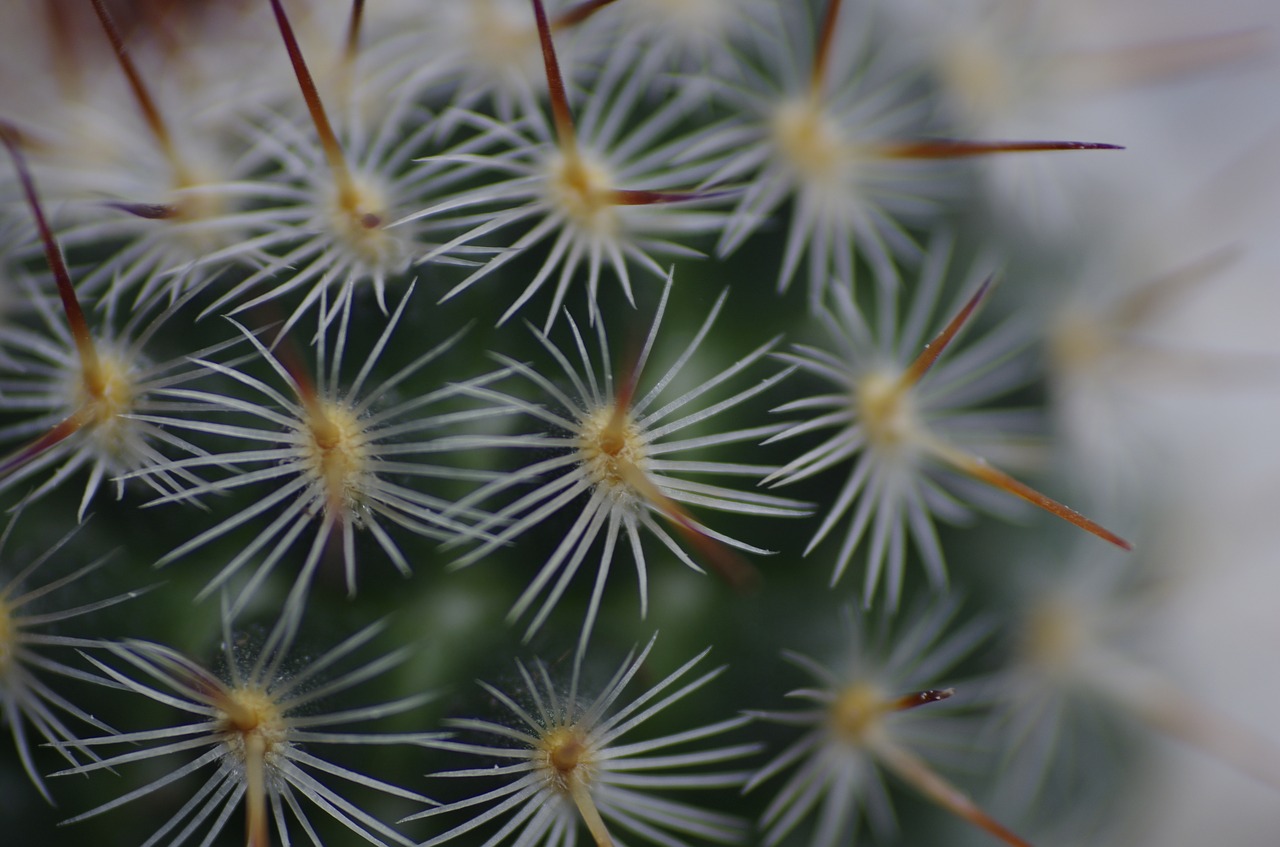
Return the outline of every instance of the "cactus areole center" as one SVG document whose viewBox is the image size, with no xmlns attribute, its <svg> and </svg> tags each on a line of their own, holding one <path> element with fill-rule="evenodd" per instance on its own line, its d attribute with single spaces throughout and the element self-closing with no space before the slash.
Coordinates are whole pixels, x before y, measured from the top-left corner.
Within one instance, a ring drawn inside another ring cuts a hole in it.
<svg viewBox="0 0 1280 847">
<path fill-rule="evenodd" d="M 843 689 L 830 706 L 830 721 L 838 737 L 853 745 L 860 746 L 865 743 L 869 735 L 876 730 L 884 713 L 891 708 L 890 702 L 878 687 L 868 682 L 857 682 Z"/>
<path fill-rule="evenodd" d="M 570 792 L 574 782 L 585 784 L 590 781 L 591 763 L 590 751 L 580 730 L 572 725 L 554 728 L 543 737 L 540 744 L 543 757 L 543 765 L 549 777 L 558 789 L 565 792 Z"/>
<path fill-rule="evenodd" d="M 645 446 L 638 429 L 628 412 L 620 412 L 613 405 L 601 407 L 586 418 L 581 427 L 578 448 L 581 460 L 593 482 L 597 484 L 626 485 L 628 478 L 638 470 L 646 455 Z"/>
<path fill-rule="evenodd" d="M 552 208 L 585 232 L 600 235 L 610 235 L 617 231 L 616 198 L 611 175 L 604 166 L 580 153 L 557 155 L 549 164 L 547 188 Z"/>
<path fill-rule="evenodd" d="M 365 263 L 375 268 L 385 267 L 395 259 L 397 243 L 395 237 L 383 226 L 389 217 L 386 191 L 374 180 L 356 173 L 347 184 L 333 188 L 326 202 L 326 213 L 329 229 L 336 241 Z"/>
<path fill-rule="evenodd" d="M 304 447 L 312 474 L 327 494 L 331 503 L 354 510 L 363 489 L 362 480 L 368 465 L 368 452 L 364 442 L 364 432 L 359 420 L 352 410 L 340 403 L 320 399 L 307 415 Z"/>
<path fill-rule="evenodd" d="M 99 351 L 96 366 L 83 368 L 73 392 L 72 406 L 79 410 L 85 427 L 94 432 L 96 439 L 104 451 L 118 456 L 125 452 L 130 421 L 127 416 L 133 413 L 137 390 L 128 364 L 109 351 Z"/>
<path fill-rule="evenodd" d="M 848 147 L 839 129 L 817 103 L 808 97 L 783 102 L 773 114 L 771 130 L 774 144 L 789 168 L 808 182 L 818 186 L 839 177 L 844 168 L 849 164 Z"/>
<path fill-rule="evenodd" d="M 900 376 L 881 370 L 873 370 L 862 376 L 856 384 L 854 394 L 854 406 L 858 419 L 865 428 L 869 442 L 880 450 L 896 451 L 912 441 L 922 431 L 909 386 L 903 386 Z"/>
<path fill-rule="evenodd" d="M 249 748 L 260 750 L 265 760 L 287 743 L 287 722 L 275 700 L 264 690 L 254 687 L 242 687 L 231 690 L 219 709 L 217 715 L 218 724 L 226 745 L 237 761 L 245 762 Z"/>
</svg>

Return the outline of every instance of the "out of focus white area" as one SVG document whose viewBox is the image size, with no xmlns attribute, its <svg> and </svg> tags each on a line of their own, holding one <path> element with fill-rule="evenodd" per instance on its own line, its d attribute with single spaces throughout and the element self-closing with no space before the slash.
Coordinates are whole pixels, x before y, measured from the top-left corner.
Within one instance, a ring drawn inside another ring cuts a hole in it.
<svg viewBox="0 0 1280 847">
<path fill-rule="evenodd" d="M 1190 746 L 1149 733 L 1152 757 L 1117 805 L 1119 816 L 1108 843 L 1130 846 L 1280 845 L 1280 395 L 1280 4 L 1272 0 L 1088 0 L 1029 2 L 908 0 L 900 8 L 913 27 L 937 26 L 931 51 L 951 51 L 958 78 L 977 87 L 970 101 L 970 130 L 976 137 L 1063 139 L 1120 143 L 1126 151 L 1073 154 L 1055 159 L 1006 157 L 988 166 L 997 214 L 1051 246 L 1088 245 L 1078 271 L 1062 271 L 1063 291 L 1026 292 L 1026 308 L 1042 307 L 1049 316 L 1070 306 L 1097 318 L 1068 339 L 1072 358 L 1057 361 L 1059 429 L 1072 444 L 1070 464 L 1085 489 L 1097 483 L 1110 516 L 1129 502 L 1153 505 L 1136 536 L 1142 558 L 1171 575 L 1170 592 L 1149 624 L 1150 664 L 1167 674 L 1214 732 L 1234 722 L 1262 761 L 1274 761 L 1275 785 L 1267 785 Z M 1143 290 L 1160 290 L 1141 309 Z"/>
<path fill-rule="evenodd" d="M 1156 43 L 1221 33 L 1247 33 L 1249 56 L 1077 105 L 1095 119 L 1109 123 L 1132 155 L 1108 172 L 1109 185 L 1097 195 L 1117 244 L 1131 237 L 1138 252 L 1127 264 L 1158 275 L 1227 247 L 1235 258 L 1170 301 L 1144 333 L 1173 351 L 1168 374 L 1158 379 L 1131 425 L 1167 445 L 1167 489 L 1152 493 L 1164 501 L 1147 546 L 1179 577 L 1152 634 L 1159 660 L 1192 699 L 1235 719 L 1275 745 L 1275 773 L 1280 774 L 1280 421 L 1280 4 L 1270 0 L 1128 0 L 1119 3 L 1095 1 L 1069 4 L 1084 37 L 1104 43 Z M 1187 746 L 1160 742 L 1140 786 L 1124 805 L 1125 820 L 1114 843 L 1131 845 L 1260 847 L 1280 843 L 1280 785 L 1266 786 Z"/>
</svg>

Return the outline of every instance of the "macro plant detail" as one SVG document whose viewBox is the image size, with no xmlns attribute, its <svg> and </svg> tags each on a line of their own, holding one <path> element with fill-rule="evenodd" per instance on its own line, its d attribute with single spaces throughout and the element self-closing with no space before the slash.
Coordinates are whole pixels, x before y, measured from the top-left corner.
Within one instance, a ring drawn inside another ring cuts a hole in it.
<svg viewBox="0 0 1280 847">
<path fill-rule="evenodd" d="M 773 388 L 787 376 L 786 370 L 704 405 L 769 353 L 774 341 L 755 348 L 727 369 L 678 394 L 673 386 L 713 327 L 728 294 L 722 293 L 703 323 L 668 369 L 653 382 L 644 378 L 674 283 L 670 273 L 657 311 L 636 360 L 618 377 L 610 367 L 612 357 L 603 319 L 595 322 L 595 356 L 578 323 L 566 317 L 574 346 L 562 349 L 536 328 L 533 334 L 573 388 L 570 395 L 531 365 L 500 357 L 507 373 L 524 378 L 543 394 L 546 403 L 495 387 L 477 386 L 466 390 L 489 403 L 494 414 L 527 417 L 550 429 L 512 435 L 458 437 L 452 449 L 509 448 L 556 454 L 499 477 L 459 501 L 459 507 L 477 504 L 524 484 L 537 485 L 476 524 L 473 529 L 491 534 L 453 564 L 468 566 L 560 511 L 576 512 L 572 525 L 512 609 L 509 618 L 519 618 L 540 602 L 526 631 L 526 640 L 543 625 L 603 532 L 602 550 L 578 649 L 585 650 L 620 541 L 628 547 L 638 575 L 640 617 L 648 608 L 648 561 L 640 533 L 655 536 L 668 553 L 697 572 L 704 568 L 685 548 L 690 547 L 732 584 L 751 580 L 750 566 L 728 548 L 759 554 L 770 552 L 712 529 L 691 514 L 688 506 L 761 517 L 797 517 L 808 513 L 804 503 L 686 478 L 687 474 L 760 478 L 771 469 L 762 465 L 682 458 L 685 453 L 761 439 L 779 429 L 771 425 L 669 438 L 673 434 L 698 426 Z M 686 542 L 681 544 L 665 527 L 672 527 Z"/>
<path fill-rule="evenodd" d="M 452 223 L 471 228 L 426 255 L 426 261 L 471 243 L 482 236 L 528 220 L 533 227 L 447 292 L 444 299 L 451 298 L 540 242 L 554 238 L 545 262 L 498 322 L 505 322 L 559 271 L 544 331 L 549 332 L 578 269 L 586 263 L 588 296 L 593 323 L 602 267 L 611 268 L 628 299 L 633 300 L 628 261 L 637 264 L 656 277 L 667 275 L 654 256 L 683 257 L 698 255 L 679 241 L 718 228 L 723 216 L 688 206 L 717 198 L 715 193 L 686 190 L 697 168 L 671 166 L 675 144 L 656 144 L 692 107 L 679 95 L 648 114 L 628 138 L 620 137 L 631 114 L 639 113 L 643 91 L 616 56 L 600 70 L 595 93 L 581 117 L 575 121 L 553 43 L 550 24 L 541 3 L 534 2 L 550 97 L 551 122 L 538 109 L 525 116 L 525 135 L 513 137 L 512 128 L 500 123 L 492 131 L 496 139 L 516 144 L 511 150 L 482 157 L 445 157 L 460 162 L 460 167 L 496 170 L 510 178 L 452 197 L 406 218 L 411 221 L 462 209 L 497 207 L 498 211 L 475 212 Z"/>
<path fill-rule="evenodd" d="M 620 741 L 654 717 L 712 681 L 724 668 L 684 680 L 709 651 L 700 653 L 629 702 L 621 699 L 654 646 L 655 636 L 638 655 L 633 651 L 594 699 L 580 698 L 578 673 L 584 656 L 576 653 L 568 692 L 562 693 L 544 662 L 518 668 L 525 691 L 519 699 L 533 703 L 529 711 L 512 696 L 484 682 L 480 685 L 520 721 L 516 727 L 479 719 L 451 719 L 448 724 L 469 734 L 493 737 L 498 743 L 438 741 L 436 747 L 511 763 L 441 772 L 436 778 L 501 780 L 504 784 L 466 799 L 429 809 L 410 818 L 427 818 L 472 809 L 470 818 L 423 844 L 432 847 L 506 818 L 485 844 L 497 845 L 511 837 L 515 842 L 554 847 L 575 844 L 580 823 L 599 847 L 616 844 L 614 831 L 677 847 L 691 843 L 686 838 L 732 844 L 741 841 L 746 822 L 661 796 L 672 790 L 721 788 L 743 784 L 745 771 L 709 772 L 703 766 L 733 762 L 758 750 L 752 743 L 672 753 L 667 750 L 738 729 L 747 721 L 743 717 L 640 740 Z"/>
<path fill-rule="evenodd" d="M 846 610 L 842 639 L 846 652 L 837 671 L 803 654 L 785 653 L 787 659 L 810 676 L 817 687 L 798 689 L 787 695 L 813 704 L 810 710 L 752 713 L 763 720 L 808 728 L 804 735 L 777 755 L 752 778 L 745 790 L 750 791 L 782 772 L 795 768 L 761 815 L 767 845 L 776 844 L 805 818 L 817 814 L 812 843 L 817 847 L 829 847 L 855 839 L 860 809 L 882 837 L 893 821 L 881 768 L 954 814 L 1011 845 L 1028 845 L 936 772 L 912 747 L 921 745 L 921 733 L 911 725 L 917 710 L 953 697 L 955 689 L 922 688 L 977 646 L 983 637 L 985 625 L 977 620 L 951 634 L 944 634 L 955 616 L 957 603 L 947 602 L 909 614 L 891 642 L 886 637 L 893 624 L 872 625 Z M 937 743 L 924 732 L 924 744 Z"/>
<path fill-rule="evenodd" d="M 793 202 L 787 239 L 777 278 L 779 291 L 786 291 L 803 261 L 807 264 L 810 307 L 818 309 L 832 279 L 845 288 L 854 285 L 856 253 L 861 252 L 880 286 L 897 279 L 898 259 L 918 259 L 922 252 L 906 229 L 927 219 L 948 185 L 948 175 L 938 173 L 937 162 L 1001 154 L 1070 150 L 1113 149 L 1113 145 L 1064 141 L 964 141 L 937 137 L 926 106 L 912 90 L 911 70 L 868 38 L 875 29 L 876 4 L 866 4 L 842 16 L 842 0 L 828 0 L 819 21 L 800 22 L 807 16 L 781 14 L 775 24 L 782 34 L 756 61 L 744 65 L 740 81 L 718 85 L 719 95 L 739 108 L 746 119 L 713 127 L 692 142 L 688 154 L 712 158 L 716 169 L 706 182 L 713 185 L 742 180 L 748 183 L 716 246 L 720 257 L 734 252 L 790 198 Z M 812 55 L 808 67 L 800 59 Z"/>
<path fill-rule="evenodd" d="M 699 83 L 706 77 L 733 72 L 731 48 L 739 47 L 749 39 L 754 29 L 767 21 L 770 4 L 765 0 L 695 0 L 677 3 L 670 0 L 639 0 L 620 5 L 621 17 L 613 23 L 621 29 L 620 38 L 641 42 L 641 46 L 624 45 L 624 50 L 641 52 L 642 72 L 660 75 L 663 71 L 692 72 L 699 74 L 691 79 Z"/>
<path fill-rule="evenodd" d="M 435 346 L 370 388 L 365 387 L 401 318 L 413 290 L 411 285 L 347 388 L 341 386 L 352 300 L 347 296 L 331 333 L 325 329 L 327 299 L 321 293 L 315 376 L 308 375 L 283 346 L 275 353 L 242 326 L 243 336 L 285 386 L 284 392 L 226 365 L 208 361 L 202 365 L 243 385 L 262 400 L 205 391 L 184 390 L 180 396 L 206 414 L 185 419 L 163 417 L 154 423 L 233 439 L 250 449 L 211 450 L 146 469 L 142 475 L 190 474 L 192 468 L 229 468 L 239 473 L 184 488 L 147 505 L 204 497 L 249 485 L 276 485 L 275 490 L 164 555 L 157 564 L 176 562 L 259 516 L 271 516 L 270 522 L 221 569 L 200 594 L 206 597 L 265 551 L 252 578 L 240 589 L 231 611 L 239 612 L 310 523 L 319 524 L 285 606 L 288 616 L 300 617 L 307 591 L 326 551 L 339 546 L 347 592 L 355 595 L 357 559 L 354 533 L 367 530 L 394 568 L 407 576 L 411 565 L 383 523 L 443 541 L 470 532 L 466 525 L 482 515 L 400 483 L 397 479 L 488 477 L 481 472 L 432 464 L 424 459 L 442 448 L 420 435 L 475 416 L 464 412 L 424 415 L 425 410 L 461 389 L 447 387 L 382 407 L 397 386 L 448 352 L 458 336 Z M 241 414 L 247 423 L 219 422 L 208 413 Z"/>
<path fill-rule="evenodd" d="M 837 847 L 871 836 L 879 843 L 1123 843 L 1128 847 L 1267 844 L 1280 777 L 1272 716 L 1275 573 L 1276 274 L 1275 31 L 1280 19 L 1268 0 L 1131 0 L 274 0 L 11 0 L 0 12 L 0 442 L 0 825 L 5 843 L 283 847 L 349 844 L 503 847 Z"/>
<path fill-rule="evenodd" d="M 229 616 L 224 608 L 223 670 L 218 674 L 164 645 L 135 640 L 109 646 L 117 665 L 94 659 L 94 664 L 119 687 L 193 716 L 193 722 L 160 729 L 118 733 L 82 741 L 87 748 L 124 744 L 138 749 L 109 756 L 59 772 L 68 775 L 193 752 L 199 755 L 149 783 L 65 822 L 72 824 L 136 801 L 191 773 L 210 766 L 215 770 L 196 793 L 150 837 L 153 843 L 177 831 L 168 843 L 181 844 L 203 827 L 210 829 L 207 844 L 225 827 L 233 811 L 243 803 L 247 846 L 262 847 L 273 843 L 269 832 L 274 828 L 283 843 L 289 843 L 289 817 L 318 844 L 301 799 L 313 804 L 370 844 L 414 843 L 331 788 L 320 774 L 408 800 L 423 802 L 428 798 L 318 757 L 309 749 L 318 745 L 362 745 L 423 744 L 435 735 L 345 732 L 351 724 L 377 719 L 421 705 L 422 697 L 328 713 L 316 713 L 314 704 L 383 674 L 406 658 L 402 649 L 323 680 L 321 673 L 339 666 L 381 630 L 377 623 L 357 632 L 311 661 L 302 671 L 289 672 L 286 666 L 296 625 L 283 617 L 257 651 L 245 650 L 230 630 Z"/>
<path fill-rule="evenodd" d="M 170 301 L 212 282 L 217 274 L 200 260 L 207 253 L 228 247 L 255 232 L 255 217 L 244 208 L 246 201 L 260 193 L 256 184 L 244 178 L 253 167 L 252 157 L 225 162 L 203 126 L 177 129 L 171 107 L 184 98 L 178 94 L 162 99 L 153 88 L 156 81 L 136 63 L 110 10 L 101 0 L 91 0 L 95 21 L 111 47 L 114 60 L 127 84 L 129 105 L 112 103 L 111 107 L 129 110 L 131 117 L 127 122 L 89 101 L 67 111 L 71 121 L 52 132 L 54 150 L 67 156 L 63 161 L 41 157 L 44 168 L 59 187 L 59 196 L 92 196 L 106 207 L 69 229 L 64 238 L 76 246 L 114 244 L 117 251 L 85 274 L 83 285 L 89 292 L 105 288 L 105 297 L 111 302 L 136 289 L 132 299 L 140 305 L 166 295 Z M 107 151 L 84 150 L 85 136 Z M 77 84 L 98 85 L 97 81 L 79 80 Z"/>
<path fill-rule="evenodd" d="M 200 378 L 204 369 L 181 360 L 153 365 L 143 357 L 142 348 L 174 313 L 180 303 L 159 312 L 140 328 L 147 311 L 139 309 L 119 333 L 111 329 L 112 312 L 108 312 L 108 329 L 97 335 L 91 329 L 58 244 L 48 224 L 14 131 L 0 124 L 0 135 L 11 156 L 44 247 L 46 261 L 56 284 L 64 315 L 58 316 L 33 287 L 26 290 L 43 323 L 43 333 L 17 328 L 0 328 L 0 339 L 12 352 L 4 369 L 14 376 L 0 381 L 8 410 L 33 410 L 42 414 L 0 428 L 0 440 L 39 436 L 0 462 L 0 490 L 59 464 L 52 476 L 27 495 L 29 500 L 47 493 L 84 466 L 90 469 L 77 512 L 81 520 L 104 479 L 115 477 L 117 499 L 123 495 L 122 474 L 161 463 L 163 457 L 153 442 L 188 448 L 183 440 L 135 417 L 140 414 L 179 410 L 184 406 L 172 399 L 173 388 Z M 157 471 L 149 483 L 162 494 L 177 491 L 195 479 L 186 472 Z M 221 344 L 195 355 L 215 352 Z"/>
<path fill-rule="evenodd" d="M 272 200 L 289 204 L 259 213 L 270 231 L 248 242 L 256 254 L 288 243 L 288 250 L 211 303 L 206 311 L 215 313 L 243 299 L 229 314 L 243 312 L 302 288 L 308 290 L 280 330 L 284 333 L 324 298 L 329 308 L 321 310 L 321 328 L 333 320 L 360 285 L 371 287 L 384 314 L 387 278 L 401 274 L 417 254 L 410 227 L 390 228 L 402 206 L 427 193 L 431 174 L 422 175 L 408 168 L 413 155 L 433 129 L 429 115 L 410 100 L 399 98 L 379 117 L 379 128 L 361 126 L 362 116 L 352 108 L 342 110 L 342 131 L 334 127 L 283 6 L 276 1 L 271 7 L 316 134 L 321 157 L 309 137 L 296 137 L 296 129 L 286 120 L 269 116 L 263 119 L 262 133 L 277 149 L 277 172 L 290 178 L 275 185 Z M 287 278 L 252 298 L 252 292 L 287 272 Z"/>
<path fill-rule="evenodd" d="M 14 551 L 8 547 L 9 537 L 21 513 L 9 519 L 0 535 L 0 674 L 0 716 L 7 725 L 22 769 L 44 799 L 52 804 L 51 794 L 32 757 L 32 730 L 75 766 L 80 758 L 97 759 L 66 722 L 110 733 L 110 727 L 63 696 L 45 679 L 49 674 L 74 679 L 97 681 L 90 673 L 42 654 L 45 647 L 76 649 L 97 646 L 93 639 L 39 631 L 136 597 L 139 592 L 128 592 L 113 597 L 54 609 L 37 607 L 48 604 L 45 598 L 66 593 L 67 588 L 107 564 L 110 554 L 41 584 L 34 584 L 33 579 L 51 560 L 61 557 L 63 548 L 74 538 L 76 528 L 25 564 L 11 564 Z"/>
<path fill-rule="evenodd" d="M 894 292 L 878 291 L 878 326 L 871 325 L 845 289 L 835 294 L 833 307 L 819 316 L 835 350 L 798 345 L 793 353 L 779 354 L 780 359 L 835 385 L 836 393 L 815 395 L 780 406 L 777 413 L 818 410 L 821 414 L 772 436 L 774 441 L 834 427 L 838 432 L 769 475 L 764 482 L 776 485 L 793 483 L 853 459 L 851 473 L 804 552 L 811 552 L 847 514 L 850 518 L 831 582 L 839 580 L 865 536 L 870 547 L 863 591 L 868 603 L 885 573 L 889 605 L 896 606 L 903 589 L 907 534 L 916 543 L 932 583 L 945 583 L 945 564 L 931 516 L 936 511 L 954 522 L 968 517 L 964 497 L 993 510 L 1001 508 L 970 486 L 953 482 L 956 474 L 1023 499 L 1119 547 L 1130 550 L 1131 544 L 1103 527 L 1009 476 L 978 455 L 944 438 L 948 430 L 972 439 L 975 434 L 997 444 L 1003 427 L 1010 425 L 1005 412 L 966 409 L 1013 389 L 1023 374 L 1012 360 L 1020 343 L 1015 327 L 996 330 L 963 354 L 945 355 L 987 295 L 993 280 L 987 278 L 927 343 L 925 334 L 946 276 L 947 238 L 941 237 L 936 245 L 904 322 L 899 326 Z"/>
<path fill-rule="evenodd" d="M 504 123 L 536 111 L 545 83 L 542 48 L 537 25 L 527 0 L 484 0 L 463 4 L 433 0 L 430 15 L 400 22 L 405 28 L 385 40 L 378 61 L 377 75 L 391 77 L 393 87 L 407 89 L 419 95 L 425 90 L 442 96 L 456 108 L 441 116 L 442 128 L 450 128 L 453 122 L 491 114 Z M 548 29 L 553 33 L 570 33 L 615 0 L 585 0 L 563 6 L 548 16 Z M 573 47 L 587 46 L 574 41 Z"/>
</svg>

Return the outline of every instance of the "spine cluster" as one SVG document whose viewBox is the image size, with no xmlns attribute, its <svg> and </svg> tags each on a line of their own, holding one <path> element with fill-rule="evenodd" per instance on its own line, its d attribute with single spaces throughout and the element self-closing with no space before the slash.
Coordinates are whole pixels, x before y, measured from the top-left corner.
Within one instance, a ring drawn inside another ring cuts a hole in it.
<svg viewBox="0 0 1280 847">
<path fill-rule="evenodd" d="M 670 847 L 935 841 L 966 825 L 1013 846 L 1049 832 L 1093 833 L 1131 759 L 1108 728 L 1137 726 L 1195 745 L 1264 783 L 1280 786 L 1272 740 L 1176 689 L 1130 642 L 1164 574 L 1142 554 L 1157 503 L 1142 500 L 1140 436 L 1109 426 L 1110 448 L 1070 437 L 1083 371 L 1105 374 L 1153 307 L 1222 263 L 1210 259 L 1142 287 L 1102 322 L 1061 321 L 1042 266 L 1087 243 L 1054 163 L 1069 159 L 1075 178 L 1122 156 L 1126 139 L 1009 134 L 1030 123 L 1071 68 L 1069 30 L 1050 4 L 840 0 L 246 0 L 184 3 L 41 0 L 1 9 L 0 142 L 0 456 L 0 713 L 13 741 L 0 748 L 1 811 L 48 845 L 92 836 L 99 844 L 441 844 Z M 1133 47 L 1157 71 L 1216 70 L 1252 45 L 1236 34 Z M 950 813 L 945 820 L 898 819 L 894 796 L 910 791 Z"/>
</svg>

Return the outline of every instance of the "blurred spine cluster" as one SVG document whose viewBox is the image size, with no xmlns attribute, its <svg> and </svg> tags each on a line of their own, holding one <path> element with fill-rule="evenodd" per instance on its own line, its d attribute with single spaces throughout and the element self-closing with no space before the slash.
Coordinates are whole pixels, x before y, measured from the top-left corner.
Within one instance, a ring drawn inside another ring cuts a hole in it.
<svg viewBox="0 0 1280 847">
<path fill-rule="evenodd" d="M 1135 156 L 1124 138 L 1057 137 L 1034 121 L 1074 80 L 1071 33 L 1080 19 L 1049 2 L 792 0 L 20 0 L 0 9 L 0 141 L 0 497 L 0 714 L 13 740 L 0 751 L 0 821 L 19 843 L 145 844 L 336 844 L 629 845 L 909 843 L 967 838 L 1021 845 L 1093 838 L 1113 817 L 1150 736 L 1165 734 L 1277 788 L 1280 758 L 1268 736 L 1178 688 L 1133 638 L 1169 578 L 1142 551 L 1160 515 L 1138 438 L 1108 417 L 1106 447 L 1072 427 L 1094 423 L 1089 378 L 1104 378 L 1151 311 L 1224 263 L 1212 249 L 1165 280 L 1118 280 L 1108 321 L 1062 320 L 1063 256 L 1092 250 L 1078 185 Z M 1259 47 L 1242 33 L 1194 34 L 1092 54 L 1092 91 L 1220 72 Z"/>
</svg>

